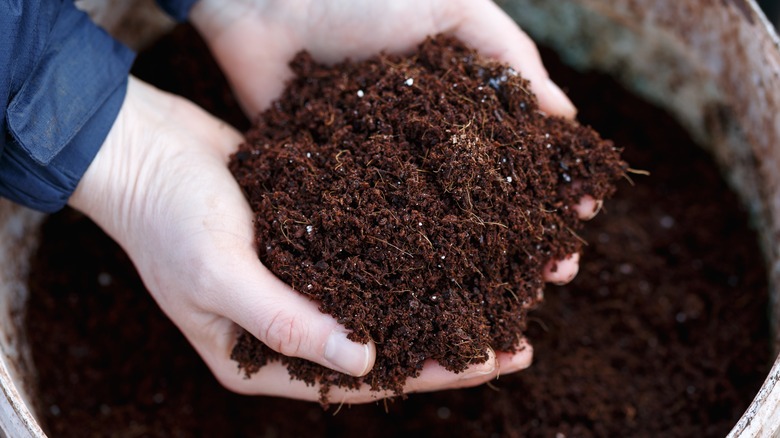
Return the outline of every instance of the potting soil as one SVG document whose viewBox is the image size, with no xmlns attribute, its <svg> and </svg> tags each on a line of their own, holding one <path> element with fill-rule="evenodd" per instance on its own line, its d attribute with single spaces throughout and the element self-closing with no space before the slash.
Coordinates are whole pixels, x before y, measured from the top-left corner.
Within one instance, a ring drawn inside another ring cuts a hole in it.
<svg viewBox="0 0 780 438">
<path fill-rule="evenodd" d="M 350 330 L 350 340 L 377 343 L 377 358 L 373 370 L 363 378 L 353 378 L 301 359 L 281 356 L 244 331 L 231 355 L 250 376 L 269 360 L 283 360 L 294 378 L 322 385 L 324 398 L 330 385 L 357 387 L 364 381 L 373 390 L 390 389 L 401 395 L 406 378 L 418 376 L 426 360 L 434 360 L 454 373 L 487 359 L 487 350 L 515 351 L 526 325 L 526 313 L 542 298 L 544 266 L 579 251 L 584 243 L 577 233 L 583 225 L 572 207 L 586 194 L 602 200 L 614 192 L 613 181 L 625 175 L 627 165 L 619 159 L 619 149 L 590 129 L 563 118 L 544 116 L 526 80 L 509 67 L 483 58 L 452 37 L 440 36 L 426 40 L 410 55 L 382 55 L 363 61 L 326 66 L 315 62 L 303 52 L 290 63 L 296 76 L 279 100 L 260 116 L 229 165 L 255 212 L 256 243 L 261 262 L 283 281 L 312 299 Z"/>
<path fill-rule="evenodd" d="M 222 389 L 177 329 L 168 321 L 149 296 L 122 250 L 85 218 L 69 210 L 51 217 L 43 228 L 42 247 L 32 262 L 31 295 L 25 318 L 38 378 L 38 411 L 45 430 L 52 436 L 398 436 L 423 433 L 430 436 L 724 436 L 749 404 L 770 368 L 770 356 L 766 273 L 754 235 L 735 195 L 727 188 L 713 163 L 671 118 L 621 89 L 612 79 L 600 75 L 576 73 L 560 65 L 552 54 L 544 51 L 545 62 L 556 82 L 566 87 L 580 111 L 579 119 L 625 148 L 624 157 L 633 167 L 648 170 L 652 175 L 622 182 L 617 194 L 581 234 L 586 241 L 579 275 L 568 287 L 547 287 L 544 303 L 528 315 L 527 335 L 535 348 L 532 368 L 472 389 L 413 395 L 406 399 L 323 410 L 319 405 L 276 398 L 239 396 Z M 220 74 L 193 29 L 183 26 L 138 60 L 136 74 L 153 83 L 162 84 L 243 127 L 247 127 Z"/>
</svg>

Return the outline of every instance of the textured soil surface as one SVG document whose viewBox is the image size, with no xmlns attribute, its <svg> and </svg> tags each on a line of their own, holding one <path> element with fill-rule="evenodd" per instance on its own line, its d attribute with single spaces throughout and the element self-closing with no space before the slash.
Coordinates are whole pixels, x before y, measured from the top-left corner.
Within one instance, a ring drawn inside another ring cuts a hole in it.
<svg viewBox="0 0 780 438">
<path fill-rule="evenodd" d="M 351 331 L 351 340 L 378 343 L 375 369 L 362 379 L 351 378 L 306 361 L 279 356 L 245 331 L 231 355 L 249 375 L 270 360 L 282 358 L 294 377 L 308 382 L 356 387 L 363 380 L 375 390 L 390 389 L 400 394 L 406 378 L 416 376 L 428 358 L 455 372 L 487 359 L 487 350 L 514 351 L 526 324 L 526 314 L 542 297 L 544 265 L 581 249 L 583 240 L 575 233 L 582 225 L 572 207 L 586 192 L 599 199 L 608 197 L 626 167 L 612 143 L 601 140 L 593 130 L 560 118 L 546 117 L 540 111 L 526 81 L 506 66 L 485 60 L 453 38 L 441 36 L 424 42 L 412 56 L 382 56 L 361 62 L 324 66 L 302 53 L 291 64 L 297 77 L 270 110 L 262 114 L 229 164 L 256 214 L 257 245 L 261 261 L 287 284 L 319 302 L 321 310 L 331 314 Z"/>
<path fill-rule="evenodd" d="M 589 436 L 676 437 L 725 436 L 752 399 L 770 367 L 770 350 L 766 275 L 755 237 L 735 196 L 725 186 L 712 162 L 668 116 L 626 93 L 608 77 L 570 72 L 545 52 L 545 62 L 556 81 L 567 89 L 580 111 L 580 119 L 625 148 L 624 157 L 633 167 L 650 170 L 651 177 L 636 177 L 633 188 L 622 182 L 616 196 L 581 234 L 588 242 L 578 277 L 567 287 L 547 287 L 544 303 L 529 314 L 526 333 L 535 347 L 535 364 L 521 373 L 503 376 L 490 386 L 420 395 L 401 400 L 324 411 L 318 404 L 232 394 L 221 388 L 183 338 L 151 300 L 123 252 L 85 218 L 67 211 L 52 217 L 44 227 L 44 244 L 33 262 L 30 303 L 26 320 L 39 378 L 39 413 L 46 431 L 55 437 L 116 436 L 243 436 L 252 437 L 399 436 L 424 433 L 429 436 Z M 191 28 L 182 28 L 140 59 L 135 72 L 153 83 L 166 83 L 215 112 L 240 123 L 240 112 L 224 86 L 214 87 L 221 77 Z"/>
</svg>

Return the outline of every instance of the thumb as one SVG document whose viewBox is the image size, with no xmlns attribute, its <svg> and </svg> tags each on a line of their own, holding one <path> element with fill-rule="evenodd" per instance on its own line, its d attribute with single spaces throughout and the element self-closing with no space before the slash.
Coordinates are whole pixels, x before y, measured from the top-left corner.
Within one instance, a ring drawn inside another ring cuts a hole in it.
<svg viewBox="0 0 780 438">
<path fill-rule="evenodd" d="M 363 376 L 371 370 L 375 360 L 376 348 L 373 342 L 362 344 L 351 341 L 347 338 L 349 332 L 331 316 L 321 312 L 316 303 L 295 291 L 276 277 L 251 254 L 249 263 L 230 263 L 234 270 L 222 284 L 226 292 L 217 301 L 213 310 L 238 324 L 270 348 L 286 356 L 298 357 L 312 361 L 334 370 L 354 376 Z"/>
<path fill-rule="evenodd" d="M 537 97 L 542 110 L 552 114 L 572 119 L 576 116 L 576 108 L 562 90 L 550 80 L 548 73 L 544 67 L 537 47 L 527 34 L 521 30 L 511 18 L 492 1 L 487 0 L 465 2 L 464 6 L 467 10 L 462 15 L 467 18 L 455 29 L 455 35 L 476 48 L 483 54 L 507 63 L 528 79 L 532 90 Z"/>
</svg>

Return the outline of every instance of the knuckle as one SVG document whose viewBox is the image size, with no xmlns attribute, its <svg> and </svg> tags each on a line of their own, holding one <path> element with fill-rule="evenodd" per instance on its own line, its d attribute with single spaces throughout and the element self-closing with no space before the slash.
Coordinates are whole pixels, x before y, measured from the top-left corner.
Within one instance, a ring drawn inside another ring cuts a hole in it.
<svg viewBox="0 0 780 438">
<path fill-rule="evenodd" d="M 272 317 L 266 326 L 263 339 L 268 347 L 286 356 L 298 356 L 302 350 L 305 338 L 302 328 L 297 317 L 293 314 L 285 312 L 277 312 Z"/>
</svg>

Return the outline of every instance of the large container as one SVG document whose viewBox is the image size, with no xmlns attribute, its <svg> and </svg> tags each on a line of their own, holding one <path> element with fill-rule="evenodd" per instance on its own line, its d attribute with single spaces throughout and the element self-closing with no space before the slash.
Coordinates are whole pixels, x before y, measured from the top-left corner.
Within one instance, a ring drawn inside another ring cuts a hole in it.
<svg viewBox="0 0 780 438">
<path fill-rule="evenodd" d="M 536 39 L 556 49 L 566 61 L 578 67 L 602 70 L 613 74 L 630 89 L 670 111 L 715 158 L 728 180 L 751 211 L 768 266 L 775 345 L 780 345 L 780 185 L 780 50 L 776 34 L 752 0 L 501 0 L 500 4 Z M 35 373 L 22 327 L 29 256 L 36 246 L 41 215 L 0 200 L 0 392 L 0 432 L 12 437 L 44 437 L 32 410 L 30 385 Z M 780 362 L 778 358 L 751 405 L 729 434 L 734 437 L 780 436 Z M 81 0 L 86 4 L 110 0 Z M 159 26 L 171 26 L 164 19 Z M 141 25 L 144 35 L 150 27 Z"/>
</svg>

